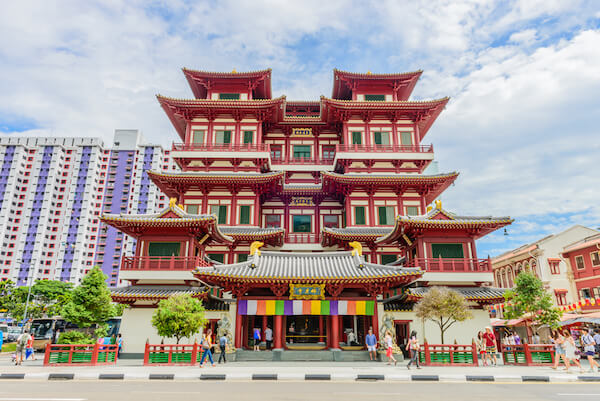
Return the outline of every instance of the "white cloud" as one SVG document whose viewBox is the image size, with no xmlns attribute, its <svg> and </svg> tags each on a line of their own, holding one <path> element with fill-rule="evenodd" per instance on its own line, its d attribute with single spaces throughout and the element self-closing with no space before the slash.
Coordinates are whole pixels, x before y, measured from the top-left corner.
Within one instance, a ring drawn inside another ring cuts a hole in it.
<svg viewBox="0 0 600 401">
<path fill-rule="evenodd" d="M 537 31 L 534 29 L 525 29 L 525 30 L 518 32 L 513 33 L 509 38 L 509 41 L 514 43 L 528 46 L 534 44 L 537 39 Z"/>
</svg>

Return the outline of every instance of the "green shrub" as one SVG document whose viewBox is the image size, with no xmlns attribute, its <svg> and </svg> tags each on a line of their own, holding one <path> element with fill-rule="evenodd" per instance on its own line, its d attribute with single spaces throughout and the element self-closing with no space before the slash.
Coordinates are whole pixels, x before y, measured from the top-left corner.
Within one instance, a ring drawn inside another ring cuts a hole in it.
<svg viewBox="0 0 600 401">
<path fill-rule="evenodd" d="M 58 344 L 94 344 L 95 342 L 88 334 L 78 331 L 71 331 L 65 332 L 60 334 L 60 336 L 58 340 Z"/>
</svg>

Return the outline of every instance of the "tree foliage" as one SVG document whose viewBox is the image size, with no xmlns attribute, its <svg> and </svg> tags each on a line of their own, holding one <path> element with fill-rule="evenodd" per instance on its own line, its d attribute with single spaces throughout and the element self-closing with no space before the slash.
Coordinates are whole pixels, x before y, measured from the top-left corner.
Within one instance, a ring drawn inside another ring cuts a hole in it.
<svg viewBox="0 0 600 401">
<path fill-rule="evenodd" d="M 70 331 L 61 333 L 57 342 L 59 344 L 93 344 L 94 340 L 90 336 L 89 334 L 79 331 Z"/>
<path fill-rule="evenodd" d="M 505 295 L 504 316 L 507 319 L 515 319 L 523 317 L 531 317 L 537 324 L 545 324 L 554 328 L 558 326 L 562 313 L 558 308 L 554 307 L 551 295 L 545 290 L 542 281 L 530 271 L 524 271 L 519 273 L 515 280 L 515 286 L 513 290 L 506 291 Z"/>
<path fill-rule="evenodd" d="M 444 343 L 444 334 L 454 323 L 464 321 L 472 318 L 472 313 L 469 309 L 466 299 L 463 295 L 446 287 L 434 287 L 429 288 L 429 289 L 415 307 L 416 316 L 422 319 L 429 320 L 437 324 L 440 329 L 441 335 L 441 342 Z"/>
<path fill-rule="evenodd" d="M 27 308 L 28 316 L 32 318 L 48 317 L 60 314 L 61 309 L 69 300 L 73 286 L 72 284 L 59 281 L 49 280 L 38 280 L 31 288 L 29 303 Z M 5 281 L 0 283 L 0 309 L 6 309 L 13 318 L 19 321 L 23 319 L 27 302 L 27 297 L 29 290 L 29 286 L 24 286 L 16 287 L 12 281 Z"/>
<path fill-rule="evenodd" d="M 63 307 L 61 313 L 62 317 L 68 321 L 76 324 L 80 327 L 85 328 L 89 327 L 94 324 L 102 324 L 114 316 L 115 312 L 110 293 L 105 281 L 107 278 L 98 266 L 95 266 L 83 279 L 81 284 L 72 291 L 71 298 Z"/>
<path fill-rule="evenodd" d="M 178 343 L 182 337 L 191 337 L 199 332 L 200 328 L 206 324 L 205 311 L 201 301 L 191 297 L 189 294 L 172 295 L 170 298 L 160 301 L 157 309 L 153 315 L 152 320 L 152 324 L 156 329 L 159 335 L 163 337 L 175 337 Z"/>
</svg>

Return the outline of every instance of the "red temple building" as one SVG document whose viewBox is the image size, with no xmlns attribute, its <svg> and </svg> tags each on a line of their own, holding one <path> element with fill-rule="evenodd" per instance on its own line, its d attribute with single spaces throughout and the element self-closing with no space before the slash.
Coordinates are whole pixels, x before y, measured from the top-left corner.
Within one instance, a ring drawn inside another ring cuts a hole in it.
<svg viewBox="0 0 600 401">
<path fill-rule="evenodd" d="M 475 332 L 490 323 L 484 305 L 502 301 L 502 290 L 492 288 L 493 277 L 490 260 L 478 258 L 475 240 L 512 222 L 510 218 L 460 216 L 443 209 L 439 197 L 456 179 L 459 173 L 429 174 L 423 172 L 434 159 L 433 146 L 423 140 L 449 100 L 412 101 L 408 99 L 422 72 L 391 74 L 363 74 L 334 70 L 332 95 L 316 101 L 288 101 L 285 96 L 271 97 L 271 71 L 217 73 L 183 69 L 195 99 L 157 98 L 180 138 L 173 144 L 172 155 L 183 171 L 175 173 L 146 172 L 154 183 L 172 200 L 169 207 L 156 215 L 103 215 L 104 222 L 137 239 L 136 256 L 124 258 L 120 276 L 131 286 L 114 290 L 113 299 L 132 306 L 125 311 L 121 329 L 130 353 L 142 353 L 145 341 L 160 342 L 149 320 L 159 300 L 176 293 L 188 293 L 203 300 L 213 328 L 221 319 L 237 349 L 250 346 L 253 329 L 273 328 L 273 346 L 277 349 L 360 349 L 369 327 L 379 336 L 387 328 L 401 345 L 412 328 L 431 342 L 439 341 L 438 327 L 416 320 L 412 308 L 432 284 L 450 286 L 465 294 L 473 309 L 475 318 L 451 329 L 446 336 L 469 344 Z"/>
</svg>

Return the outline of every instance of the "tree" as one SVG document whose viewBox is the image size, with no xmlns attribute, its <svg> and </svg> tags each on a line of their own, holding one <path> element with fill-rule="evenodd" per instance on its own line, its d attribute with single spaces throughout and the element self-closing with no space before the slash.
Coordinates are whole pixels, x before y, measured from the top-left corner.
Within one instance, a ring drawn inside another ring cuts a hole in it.
<svg viewBox="0 0 600 401">
<path fill-rule="evenodd" d="M 50 317 L 61 313 L 62 309 L 71 299 L 73 288 L 73 284 L 64 282 L 57 280 L 39 280 L 32 286 L 32 294 L 34 297 L 35 302 L 41 304 L 45 315 Z"/>
<path fill-rule="evenodd" d="M 83 279 L 81 284 L 72 291 L 71 298 L 64 306 L 61 313 L 63 318 L 68 321 L 76 324 L 82 328 L 87 328 L 95 324 L 99 325 L 113 317 L 115 313 L 110 292 L 106 284 L 107 277 L 98 266 L 95 266 Z"/>
<path fill-rule="evenodd" d="M 422 319 L 432 321 L 437 324 L 441 332 L 441 341 L 444 345 L 444 334 L 454 323 L 463 321 L 472 318 L 472 313 L 469 309 L 466 299 L 463 295 L 446 287 L 431 287 L 425 294 L 415 307 L 416 316 Z"/>
<path fill-rule="evenodd" d="M 156 329 L 159 335 L 163 337 L 175 337 L 178 343 L 182 337 L 190 337 L 199 332 L 200 328 L 206 324 L 205 311 L 201 301 L 191 297 L 189 294 L 179 294 L 160 301 L 157 309 L 153 315 L 152 320 L 152 324 Z"/>
<path fill-rule="evenodd" d="M 562 313 L 558 308 L 554 307 L 551 295 L 545 290 L 542 281 L 533 273 L 529 271 L 523 271 L 516 276 L 514 289 L 506 291 L 504 296 L 506 301 L 504 308 L 504 317 L 507 319 L 515 319 L 523 317 L 532 318 L 536 323 L 548 325 L 553 328 L 557 327 L 561 317 Z"/>
</svg>

